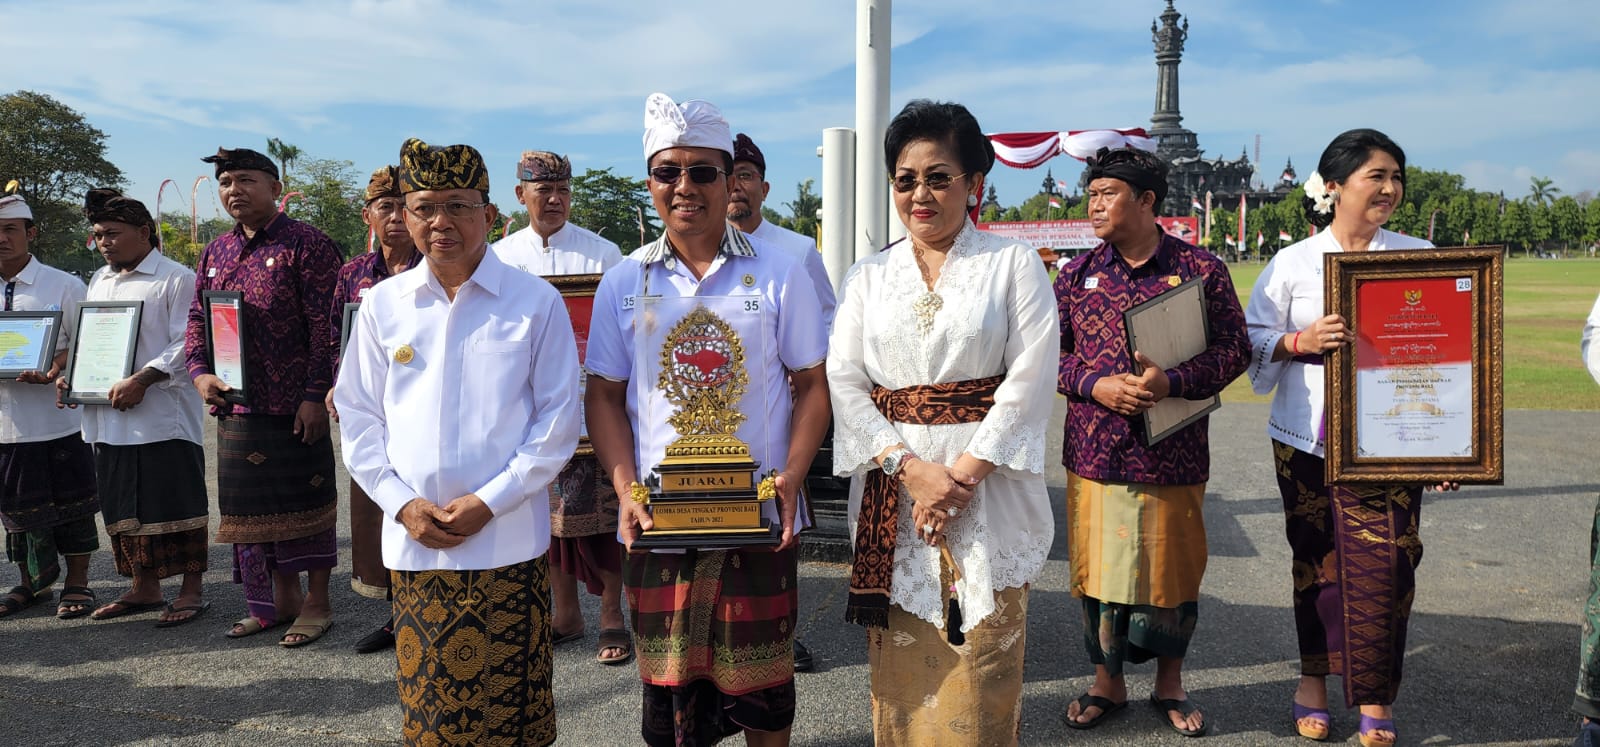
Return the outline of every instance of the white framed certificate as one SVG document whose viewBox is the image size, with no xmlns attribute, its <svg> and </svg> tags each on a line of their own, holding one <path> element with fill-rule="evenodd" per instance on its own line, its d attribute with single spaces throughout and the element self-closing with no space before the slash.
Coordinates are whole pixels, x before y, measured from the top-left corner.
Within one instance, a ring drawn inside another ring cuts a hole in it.
<svg viewBox="0 0 1600 747">
<path fill-rule="evenodd" d="M 0 378 L 15 378 L 25 372 L 43 373 L 49 371 L 53 361 L 62 315 L 61 311 L 0 311 Z"/>
<path fill-rule="evenodd" d="M 133 373 L 142 307 L 142 301 L 123 301 L 87 302 L 80 304 L 78 320 L 67 376 L 68 390 L 61 398 L 62 403 L 86 405 L 110 405 L 110 391 L 115 384 Z"/>
</svg>

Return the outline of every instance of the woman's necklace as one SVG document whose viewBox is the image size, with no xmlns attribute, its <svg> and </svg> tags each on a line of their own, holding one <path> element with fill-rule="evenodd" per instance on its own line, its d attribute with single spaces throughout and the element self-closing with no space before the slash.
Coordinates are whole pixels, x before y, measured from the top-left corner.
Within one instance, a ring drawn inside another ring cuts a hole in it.
<svg viewBox="0 0 1600 747">
<path fill-rule="evenodd" d="M 916 316 L 917 327 L 920 334 L 926 336 L 931 330 L 936 312 L 942 308 L 943 303 L 942 299 L 933 289 L 934 284 L 931 278 L 931 273 L 924 259 L 924 250 L 920 247 L 913 247 L 913 252 L 923 280 L 925 291 L 913 304 L 913 310 Z"/>
</svg>

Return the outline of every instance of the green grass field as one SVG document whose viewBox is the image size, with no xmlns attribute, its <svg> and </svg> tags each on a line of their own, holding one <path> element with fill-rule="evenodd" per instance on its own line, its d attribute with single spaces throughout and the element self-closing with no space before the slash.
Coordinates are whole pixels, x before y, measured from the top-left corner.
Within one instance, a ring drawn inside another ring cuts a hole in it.
<svg viewBox="0 0 1600 747">
<path fill-rule="evenodd" d="M 1600 410 L 1600 389 L 1590 377 L 1579 356 L 1579 342 L 1583 325 L 1600 289 L 1600 260 L 1577 259 L 1559 260 L 1516 259 L 1505 262 L 1504 334 L 1504 374 L 1505 407 L 1527 409 Z M 1259 264 L 1233 264 L 1231 273 L 1242 303 L 1248 305 L 1250 291 L 1265 265 Z M 1268 399 L 1251 393 L 1247 377 L 1242 377 L 1224 391 L 1224 401 L 1263 402 Z"/>
</svg>

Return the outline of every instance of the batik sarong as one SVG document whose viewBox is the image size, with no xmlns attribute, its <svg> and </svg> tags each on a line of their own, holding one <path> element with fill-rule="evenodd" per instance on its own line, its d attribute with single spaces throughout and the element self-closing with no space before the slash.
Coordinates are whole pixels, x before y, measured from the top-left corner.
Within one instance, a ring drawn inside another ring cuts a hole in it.
<svg viewBox="0 0 1600 747">
<path fill-rule="evenodd" d="M 887 628 L 867 627 L 868 653 L 875 743 L 882 745 L 924 745 L 986 747 L 1017 744 L 1020 723 L 1028 599 L 1027 588 L 1010 588 L 996 592 L 995 612 L 966 634 L 963 646 L 950 645 L 945 631 L 891 604 Z"/>
<path fill-rule="evenodd" d="M 1591 558 L 1589 592 L 1584 609 L 1578 679 L 1572 710 L 1579 716 L 1600 720 L 1600 499 L 1597 499 L 1591 530 L 1590 557 Z"/>
<path fill-rule="evenodd" d="M 149 444 L 129 445 L 96 444 L 93 449 L 96 475 L 100 489 L 101 511 L 119 574 L 130 578 L 136 570 L 149 570 L 161 578 L 184 573 L 201 573 L 207 569 L 207 531 L 209 512 L 202 446 L 183 440 L 171 440 Z"/>
<path fill-rule="evenodd" d="M 741 730 L 778 731 L 792 724 L 794 708 L 792 639 L 797 618 L 797 552 L 792 548 L 780 552 L 759 548 L 748 550 L 692 550 L 682 553 L 633 553 L 626 559 L 624 578 L 635 634 L 640 676 L 645 685 L 642 736 L 651 745 L 707 745 Z"/>
<path fill-rule="evenodd" d="M 1091 663 L 1105 667 L 1111 676 L 1121 676 L 1125 663 L 1141 663 L 1157 657 L 1183 658 L 1197 623 L 1199 592 L 1209 554 L 1203 516 L 1204 484 L 1163 485 L 1093 481 L 1069 472 L 1067 480 L 1067 516 L 1071 593 L 1082 600 L 1084 645 Z"/>
<path fill-rule="evenodd" d="M 1422 487 L 1401 485 L 1325 485 L 1323 459 L 1274 441 L 1274 458 L 1286 519 L 1286 532 L 1292 553 L 1293 598 L 1303 674 L 1310 676 L 1340 675 L 1344 684 L 1346 706 L 1392 704 L 1400 686 L 1406 634 L 1415 588 L 1415 572 L 1424 551 L 1418 532 Z"/>
<path fill-rule="evenodd" d="M 552 569 L 574 576 L 591 595 L 601 595 L 604 587 L 602 574 L 621 574 L 623 549 L 615 538 L 617 528 L 618 496 L 595 458 L 579 456 L 572 459 L 550 486 L 551 545 L 547 555 Z"/>
<path fill-rule="evenodd" d="M 546 559 L 542 557 L 492 570 L 393 571 L 391 575 L 397 662 L 397 685 L 402 708 L 404 744 L 475 747 L 536 747 L 554 742 L 557 734 L 553 691 L 549 585 Z"/>
<path fill-rule="evenodd" d="M 337 490 L 334 480 L 334 461 L 331 438 L 307 446 L 293 431 L 294 416 L 247 415 L 221 417 L 218 422 L 218 505 L 221 518 L 215 541 L 221 543 L 263 543 L 302 538 L 335 528 L 337 518 Z"/>
<path fill-rule="evenodd" d="M 21 532 L 6 532 L 6 547 L 7 559 L 21 568 L 23 585 L 36 594 L 49 588 L 61 577 L 60 557 L 90 554 L 98 549 L 99 531 L 92 515 L 57 524 L 51 527 Z"/>
<path fill-rule="evenodd" d="M 273 577 L 275 573 L 292 574 L 333 568 L 337 560 L 337 539 L 335 530 L 331 528 L 311 536 L 276 542 L 250 543 L 237 543 L 233 545 L 234 563 L 234 582 L 242 585 L 249 614 L 265 625 L 277 620 Z"/>
<path fill-rule="evenodd" d="M 17 444 L 0 444 L 0 526 L 5 527 L 7 560 L 20 566 L 24 575 L 23 585 L 36 592 L 46 590 L 61 576 L 60 556 L 88 554 L 98 549 L 99 531 L 93 517 L 101 509 L 95 486 L 93 453 L 77 433 L 52 440 Z"/>
</svg>

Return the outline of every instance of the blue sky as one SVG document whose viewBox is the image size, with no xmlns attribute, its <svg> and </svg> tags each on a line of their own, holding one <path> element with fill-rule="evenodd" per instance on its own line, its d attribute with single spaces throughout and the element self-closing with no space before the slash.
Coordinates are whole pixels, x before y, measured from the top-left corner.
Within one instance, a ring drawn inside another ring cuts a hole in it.
<svg viewBox="0 0 1600 747">
<path fill-rule="evenodd" d="M 641 129 L 643 100 L 652 91 L 713 101 L 766 151 L 773 192 L 768 204 L 783 213 L 798 181 L 820 177 L 820 130 L 853 124 L 855 3 L 849 0 L 773 3 L 728 0 L 551 2 L 547 0 L 238 0 L 62 1 L 0 0 L 8 67 L 0 75 L 0 91 L 30 89 L 50 94 L 82 112 L 108 136 L 110 158 L 128 174 L 132 195 L 151 203 L 163 178 L 177 180 L 187 201 L 189 184 L 209 169 L 197 160 L 219 146 L 265 148 L 266 137 L 280 137 L 313 157 L 351 160 L 362 173 L 393 160 L 405 137 L 473 144 L 489 159 L 496 202 L 513 209 L 513 167 L 519 152 L 534 147 L 568 153 L 577 170 L 608 167 L 642 177 Z M 1530 176 L 1551 177 L 1565 194 L 1600 191 L 1600 6 L 1596 0 L 1176 0 L 1192 26 L 1180 74 L 1184 125 L 1196 132 L 1207 156 L 1235 157 L 1261 134 L 1261 177 L 1270 182 L 1290 157 L 1304 179 L 1326 142 L 1343 129 L 1371 125 L 1394 136 L 1417 166 L 1461 172 L 1473 188 L 1525 195 Z M 898 0 L 893 6 L 892 113 L 914 96 L 960 101 L 992 132 L 1149 126 L 1156 75 L 1149 29 L 1165 0 Z M 1006 205 L 1036 193 L 1044 172 L 997 167 L 991 178 Z M 1064 156 L 1050 163 L 1058 177 L 1074 183 L 1082 166 Z M 200 199 L 202 217 L 214 210 L 206 185 Z M 169 190 L 162 209 L 181 203 Z"/>
</svg>

